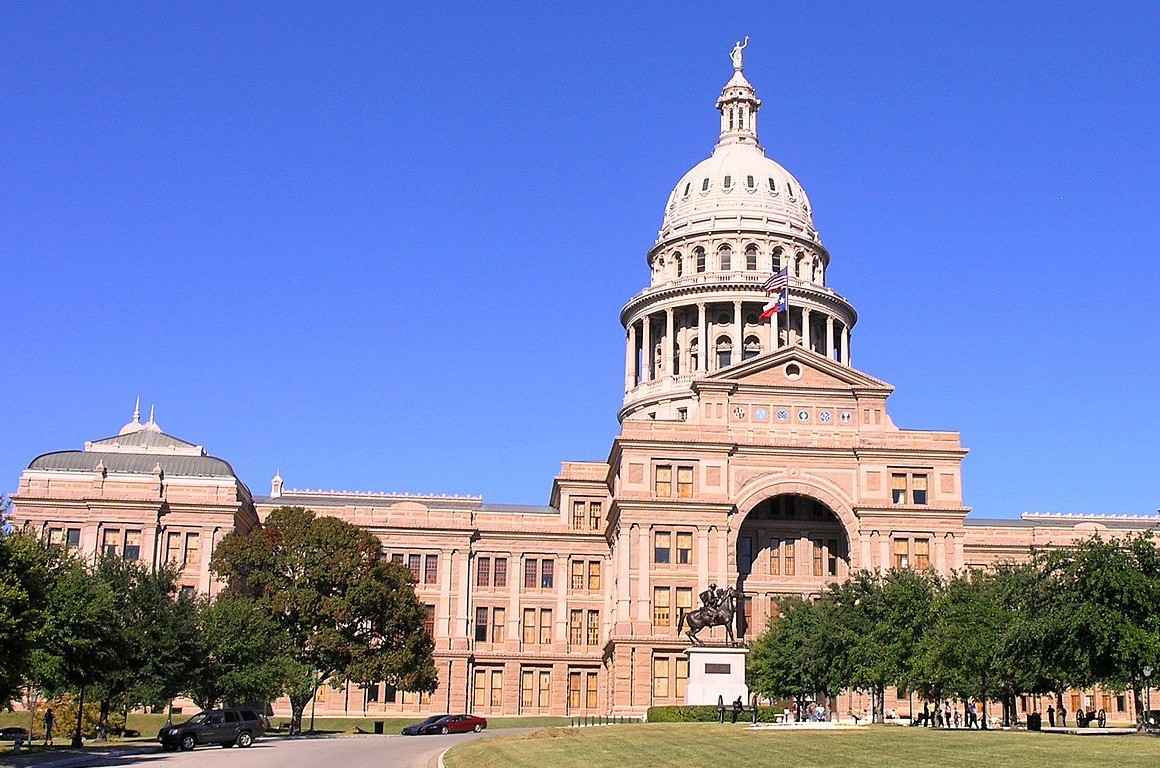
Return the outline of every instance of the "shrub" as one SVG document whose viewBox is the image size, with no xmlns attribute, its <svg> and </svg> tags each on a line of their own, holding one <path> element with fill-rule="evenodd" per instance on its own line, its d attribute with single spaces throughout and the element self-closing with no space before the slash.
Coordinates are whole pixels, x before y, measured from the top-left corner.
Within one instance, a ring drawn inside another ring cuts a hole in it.
<svg viewBox="0 0 1160 768">
<path fill-rule="evenodd" d="M 716 722 L 718 718 L 718 711 L 716 705 L 689 705 L 687 706 L 666 706 L 650 707 L 647 712 L 646 721 L 652 723 L 673 722 Z M 758 714 L 758 722 L 773 722 L 775 714 L 781 715 L 783 708 L 779 707 L 760 706 Z M 752 713 L 747 710 L 738 716 L 738 721 L 751 721 Z M 732 710 L 727 705 L 725 716 L 728 721 L 732 718 Z"/>
</svg>

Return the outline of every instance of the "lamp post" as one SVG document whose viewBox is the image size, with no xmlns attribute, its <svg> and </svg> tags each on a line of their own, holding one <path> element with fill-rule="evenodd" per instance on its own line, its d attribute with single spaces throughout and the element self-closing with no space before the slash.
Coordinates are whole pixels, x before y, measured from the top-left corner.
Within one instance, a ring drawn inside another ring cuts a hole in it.
<svg viewBox="0 0 1160 768">
<path fill-rule="evenodd" d="M 1152 666 L 1147 666 L 1142 670 L 1145 680 L 1146 694 L 1144 720 L 1145 726 L 1150 725 L 1150 680 L 1153 670 Z"/>
</svg>

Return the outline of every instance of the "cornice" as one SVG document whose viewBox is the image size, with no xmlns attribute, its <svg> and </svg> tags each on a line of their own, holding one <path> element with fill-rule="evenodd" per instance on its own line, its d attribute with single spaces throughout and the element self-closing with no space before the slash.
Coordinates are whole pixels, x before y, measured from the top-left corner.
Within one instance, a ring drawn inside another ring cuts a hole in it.
<svg viewBox="0 0 1160 768">
<path fill-rule="evenodd" d="M 754 295 L 753 301 L 768 299 L 767 292 L 762 289 L 763 282 L 773 273 L 765 272 L 734 271 L 728 274 L 754 275 L 762 280 L 744 281 L 731 279 L 709 282 L 692 282 L 682 285 L 663 285 L 654 289 L 648 288 L 629 299 L 622 307 L 619 314 L 620 324 L 625 328 L 639 320 L 646 306 L 650 312 L 664 310 L 666 306 L 658 306 L 671 301 L 678 305 L 677 299 L 714 294 L 742 293 Z M 817 309 L 828 309 L 836 314 L 848 316 L 848 329 L 853 330 L 857 321 L 857 312 L 847 299 L 836 292 L 793 278 L 790 286 L 791 306 L 801 306 L 801 300 L 806 299 L 815 304 Z M 739 299 L 720 297 L 720 302 Z M 797 296 L 798 302 L 792 300 Z"/>
<path fill-rule="evenodd" d="M 728 219 L 720 219 L 721 224 L 727 221 L 737 221 L 740 225 L 731 229 L 688 230 L 665 237 L 658 237 L 646 252 L 646 260 L 650 260 L 659 251 L 687 242 L 695 245 L 695 241 L 733 238 L 751 236 L 773 240 L 782 240 L 794 244 L 798 247 L 808 248 L 817 251 L 824 259 L 827 267 L 832 259 L 831 254 L 821 241 L 798 235 L 778 229 L 760 228 L 751 223 L 745 226 L 739 223 L 747 220 L 733 216 Z"/>
<path fill-rule="evenodd" d="M 854 505 L 853 510 L 859 518 L 898 517 L 934 518 L 957 517 L 965 518 L 972 508 L 965 506 L 897 505 Z"/>
</svg>

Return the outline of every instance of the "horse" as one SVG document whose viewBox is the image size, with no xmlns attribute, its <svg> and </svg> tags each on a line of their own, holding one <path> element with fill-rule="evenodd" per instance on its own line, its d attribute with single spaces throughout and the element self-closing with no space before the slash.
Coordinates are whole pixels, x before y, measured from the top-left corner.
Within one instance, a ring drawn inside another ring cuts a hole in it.
<svg viewBox="0 0 1160 768">
<path fill-rule="evenodd" d="M 721 597 L 717 607 L 704 606 L 683 615 L 677 629 L 679 634 L 687 623 L 688 628 L 686 633 L 691 642 L 695 645 L 703 645 L 697 636 L 700 631 L 706 627 L 725 626 L 728 644 L 732 646 L 735 642 L 733 627 L 736 608 L 736 592 L 734 588 L 730 587 L 721 591 Z"/>
</svg>

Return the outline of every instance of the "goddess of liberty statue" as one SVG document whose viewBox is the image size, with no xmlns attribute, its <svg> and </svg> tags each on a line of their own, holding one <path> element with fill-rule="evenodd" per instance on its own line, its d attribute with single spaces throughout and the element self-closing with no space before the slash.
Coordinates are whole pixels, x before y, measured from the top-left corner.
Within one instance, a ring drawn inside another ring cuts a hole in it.
<svg viewBox="0 0 1160 768">
<path fill-rule="evenodd" d="M 733 47 L 730 54 L 733 68 L 739 71 L 743 68 L 743 50 L 747 47 L 749 39 L 748 34 L 743 41 L 737 41 Z"/>
</svg>

